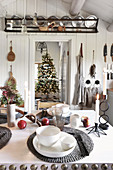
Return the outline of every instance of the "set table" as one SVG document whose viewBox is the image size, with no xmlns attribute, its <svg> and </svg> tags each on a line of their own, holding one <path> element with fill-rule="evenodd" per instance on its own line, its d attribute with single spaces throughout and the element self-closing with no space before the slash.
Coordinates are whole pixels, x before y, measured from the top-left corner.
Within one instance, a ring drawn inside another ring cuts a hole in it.
<svg viewBox="0 0 113 170">
<path fill-rule="evenodd" d="M 33 123 L 30 121 L 25 117 L 21 118 L 17 119 L 15 127 L 11 128 L 10 129 L 12 133 L 12 136 L 7 145 L 0 150 L 0 165 L 4 165 L 8 168 L 11 164 L 14 164 L 18 170 L 22 164 L 23 166 L 23 164 L 27 166 L 27 169 L 32 169 L 30 168 L 32 164 L 36 164 L 38 167 L 38 169 L 41 169 L 41 167 L 43 164 L 49 167 L 47 168 L 50 169 L 51 169 L 52 163 L 44 162 L 39 159 L 32 154 L 29 150 L 27 146 L 27 141 L 29 136 L 35 131 L 38 126 L 37 124 Z M 108 169 L 112 166 L 113 160 L 113 128 L 110 124 L 109 127 L 109 129 L 105 131 L 107 135 L 100 134 L 100 137 L 99 137 L 94 133 L 90 133 L 89 135 L 93 141 L 94 145 L 94 147 L 92 151 L 89 156 L 87 156 L 82 159 L 75 162 L 66 163 L 68 167 L 69 170 L 71 166 L 71 165 L 75 163 L 81 166 L 82 164 L 86 164 L 87 163 L 91 168 L 91 165 L 96 163 L 100 166 L 105 163 L 108 165 Z M 90 125 L 92 126 L 94 125 L 95 111 L 91 110 L 70 110 L 70 112 L 79 114 L 81 116 L 86 116 L 88 117 L 90 121 Z M 20 119 L 22 119 L 26 121 L 27 123 L 27 125 L 25 129 L 21 130 L 18 128 L 17 123 Z M 84 126 L 83 128 L 82 121 L 79 129 L 86 133 L 88 133 L 88 132 Z M 63 163 L 58 163 L 58 169 L 60 170 Z M 0 126 L 7 127 L 7 123 L 3 124 L 0 125 Z M 67 125 L 65 126 L 69 126 L 71 125 Z"/>
</svg>

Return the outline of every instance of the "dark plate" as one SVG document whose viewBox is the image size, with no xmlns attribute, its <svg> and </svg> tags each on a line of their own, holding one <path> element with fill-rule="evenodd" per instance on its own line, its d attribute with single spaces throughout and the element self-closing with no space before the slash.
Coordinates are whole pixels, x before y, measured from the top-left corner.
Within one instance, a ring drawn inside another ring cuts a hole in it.
<svg viewBox="0 0 113 170">
<path fill-rule="evenodd" d="M 47 19 L 43 16 L 37 16 L 37 22 L 39 26 L 46 26 L 47 25 L 47 21 L 44 20 Z"/>
<path fill-rule="evenodd" d="M 14 26 L 18 26 L 22 24 L 22 17 L 18 16 L 18 15 L 14 15 L 12 16 L 12 19 L 15 19 L 15 20 L 13 20 L 13 24 Z M 16 20 L 17 19 L 17 20 Z"/>
<path fill-rule="evenodd" d="M 48 24 L 49 26 L 51 22 L 55 22 L 58 26 L 60 23 L 60 22 L 55 20 L 59 19 L 59 18 L 55 16 L 51 16 L 47 19 L 49 20 Z"/>
</svg>

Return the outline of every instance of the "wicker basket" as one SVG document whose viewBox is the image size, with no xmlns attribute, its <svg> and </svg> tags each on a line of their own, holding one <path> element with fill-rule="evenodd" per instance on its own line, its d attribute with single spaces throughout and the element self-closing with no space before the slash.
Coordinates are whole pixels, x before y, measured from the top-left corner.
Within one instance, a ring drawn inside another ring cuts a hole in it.
<svg viewBox="0 0 113 170">
<path fill-rule="evenodd" d="M 39 27 L 39 30 L 42 31 L 48 31 L 48 27 Z"/>
</svg>

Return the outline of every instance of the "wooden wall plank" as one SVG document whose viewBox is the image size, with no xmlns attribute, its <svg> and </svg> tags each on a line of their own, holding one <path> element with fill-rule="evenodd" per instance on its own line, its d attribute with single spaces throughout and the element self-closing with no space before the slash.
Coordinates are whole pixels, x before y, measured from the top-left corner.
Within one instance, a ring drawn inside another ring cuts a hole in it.
<svg viewBox="0 0 113 170">
<path fill-rule="evenodd" d="M 30 1 L 32 0 L 27 0 L 27 12 L 25 12 L 29 15 L 34 16 L 35 11 L 36 13 L 35 8 L 35 0 Z"/>
<path fill-rule="evenodd" d="M 28 37 L 24 36 L 8 36 L 8 44 L 10 44 L 11 39 L 13 43 L 13 52 L 14 52 L 16 57 L 14 62 L 8 62 L 8 71 L 10 71 L 10 66 L 12 63 L 12 67 L 13 75 L 15 78 L 17 82 L 17 86 L 19 91 L 23 98 L 24 98 L 24 82 L 27 81 L 28 81 L 28 48 L 29 50 L 28 43 Z"/>
<path fill-rule="evenodd" d="M 105 30 L 107 25 L 103 21 L 99 21 L 99 33 L 95 34 L 53 34 L 51 35 L 55 35 L 50 38 L 50 40 L 54 39 L 54 37 L 62 37 L 62 35 L 66 37 L 66 36 L 73 37 L 74 42 L 73 44 L 73 48 L 71 52 L 73 53 L 75 58 L 71 59 L 71 68 L 72 66 L 71 71 L 73 70 L 71 77 L 73 77 L 72 81 L 73 85 L 71 86 L 73 90 L 72 93 L 74 93 L 74 87 L 76 83 L 75 81 L 75 77 L 77 69 L 76 64 L 76 57 L 79 53 L 80 48 L 80 44 L 83 43 L 84 65 L 84 67 L 85 79 L 90 78 L 89 73 L 89 69 L 92 63 L 92 51 L 95 50 L 95 56 L 96 70 L 97 74 L 96 75 L 96 79 L 100 79 L 101 85 L 103 84 L 103 79 L 102 75 L 103 69 L 106 65 L 104 62 L 103 57 L 103 47 L 106 42 L 108 45 L 108 54 L 107 61 L 109 64 L 113 64 L 109 55 L 110 49 L 110 47 L 113 42 L 113 33 L 109 33 Z M 23 90 L 24 80 L 28 80 L 29 66 L 28 60 L 29 54 L 29 40 L 36 36 L 40 36 L 44 41 L 46 36 L 49 34 L 31 34 L 30 37 L 27 33 L 26 35 L 20 34 L 14 35 L 16 34 L 8 34 L 8 38 L 6 37 L 7 33 L 0 31 L 0 58 L 2 62 L 1 64 L 0 62 L 0 72 L 2 73 L 0 76 L 0 84 L 3 85 L 5 81 L 6 81 L 8 77 L 8 73 L 10 66 L 11 63 L 8 62 L 6 56 L 7 58 L 7 54 L 9 51 L 9 44 L 10 40 L 13 40 L 14 44 L 13 45 L 14 51 L 16 54 L 16 59 L 14 63 L 13 62 L 14 76 L 17 81 L 19 90 L 22 94 L 23 96 Z M 64 15 L 69 15 L 69 11 L 68 13 L 70 7 L 69 3 L 64 2 L 61 0 L 37 0 L 37 7 L 36 7 L 38 16 L 39 15 L 46 16 L 55 15 L 59 17 L 66 16 Z M 23 16 L 24 12 L 24 9 L 23 4 L 24 0 L 17 0 L 11 4 L 9 5 L 11 6 L 6 6 L 7 13 L 11 15 L 15 15 L 15 14 Z M 33 17 L 35 10 L 35 0 L 26 0 L 27 4 L 26 14 L 32 15 Z M 113 86 L 113 81 L 109 81 L 108 84 L 108 88 Z M 83 16 L 85 17 L 89 14 L 83 12 Z M 30 61 L 30 63 L 32 59 L 31 57 Z"/>
<path fill-rule="evenodd" d="M 47 5 L 47 0 L 37 0 L 37 15 L 40 16 L 38 15 L 43 16 L 45 17 L 47 14 L 47 7 L 46 3 Z"/>
<path fill-rule="evenodd" d="M 16 14 L 23 17 L 24 15 L 24 0 L 16 0 Z"/>
</svg>

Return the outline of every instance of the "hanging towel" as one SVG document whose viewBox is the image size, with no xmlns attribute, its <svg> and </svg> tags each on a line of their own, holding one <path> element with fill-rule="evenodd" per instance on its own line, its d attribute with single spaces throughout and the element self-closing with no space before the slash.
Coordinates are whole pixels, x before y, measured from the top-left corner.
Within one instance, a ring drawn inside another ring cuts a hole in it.
<svg viewBox="0 0 113 170">
<path fill-rule="evenodd" d="M 78 60 L 78 80 L 79 78 L 78 84 L 77 95 L 77 99 L 76 103 L 77 105 L 82 104 L 83 106 L 84 102 L 84 84 L 83 69 L 83 59 L 82 48 L 82 44 L 81 42 L 80 53 Z"/>
</svg>

